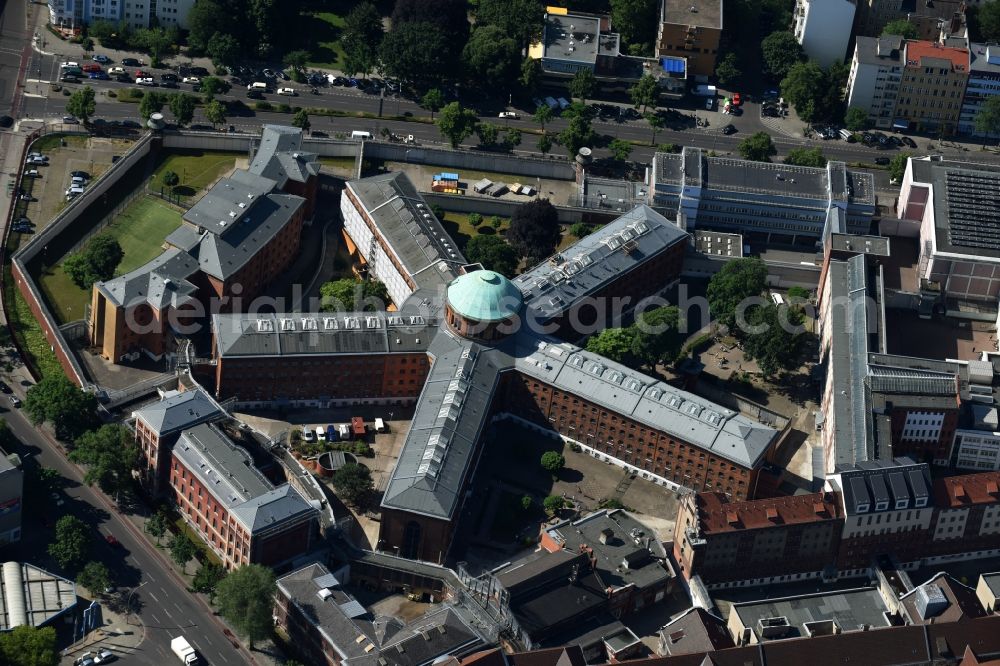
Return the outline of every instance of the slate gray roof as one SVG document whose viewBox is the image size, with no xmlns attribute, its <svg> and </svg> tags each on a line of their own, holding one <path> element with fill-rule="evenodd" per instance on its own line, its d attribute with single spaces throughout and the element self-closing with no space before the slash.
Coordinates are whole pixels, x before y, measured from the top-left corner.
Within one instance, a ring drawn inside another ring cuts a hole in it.
<svg viewBox="0 0 1000 666">
<path fill-rule="evenodd" d="M 191 299 L 198 288 L 188 280 L 197 273 L 197 263 L 190 255 L 175 248 L 170 248 L 146 264 L 128 273 L 104 282 L 97 282 L 95 286 L 111 304 L 121 307 L 131 307 L 144 302 L 157 309 L 161 309 L 166 306 L 178 307 Z"/>
<path fill-rule="evenodd" d="M 394 255 L 420 288 L 429 289 L 442 288 L 458 275 L 457 268 L 467 261 L 405 174 L 401 172 L 393 172 L 347 182 L 345 194 L 350 191 L 362 205 L 388 245 L 385 249 Z M 442 261 L 446 270 L 437 270 Z M 360 248 L 366 255 L 368 248 Z"/>
<path fill-rule="evenodd" d="M 355 312 L 351 313 L 335 313 L 219 314 L 213 315 L 212 326 L 218 357 L 318 355 L 339 353 L 349 354 L 402 353 L 425 351 L 439 328 L 437 320 L 414 315 L 394 313 Z"/>
<path fill-rule="evenodd" d="M 709 652 L 734 647 L 733 641 L 722 619 L 699 607 L 692 607 L 660 629 L 660 642 L 667 656 L 672 656 L 702 652 Z"/>
<path fill-rule="evenodd" d="M 172 452 L 197 477 L 205 488 L 252 534 L 284 521 L 317 514 L 317 510 L 307 503 L 296 490 L 287 484 L 275 488 L 254 466 L 249 454 L 231 441 L 221 431 L 209 424 L 201 424 L 183 432 Z"/>
<path fill-rule="evenodd" d="M 395 618 L 379 617 L 373 619 L 367 611 L 357 614 L 358 603 L 340 585 L 323 564 L 314 563 L 276 580 L 278 591 L 294 605 L 332 648 L 344 663 L 368 666 L 422 666 L 443 655 L 460 656 L 483 645 L 481 637 L 448 606 L 443 606 L 407 624 Z"/>
<path fill-rule="evenodd" d="M 900 66 L 900 58 L 904 41 L 902 37 L 892 35 L 884 37 L 875 37 L 857 36 L 856 41 L 856 55 L 859 62 L 863 64 L 887 67 Z"/>
<path fill-rule="evenodd" d="M 160 400 L 145 406 L 133 412 L 133 417 L 141 419 L 147 426 L 161 437 L 208 421 L 223 417 L 225 413 L 217 403 L 201 387 L 193 390 L 169 393 Z"/>
<path fill-rule="evenodd" d="M 221 179 L 183 215 L 183 220 L 216 234 L 224 234 L 235 226 L 246 213 L 250 211 L 260 198 L 275 189 L 277 184 L 274 180 L 236 169 L 230 177 Z"/>
<path fill-rule="evenodd" d="M 908 509 L 923 508 L 930 505 L 931 484 L 929 468 L 926 463 L 917 463 L 906 457 L 890 460 L 868 461 L 854 466 L 838 468 L 839 482 L 843 495 L 845 514 L 849 516 L 868 513 L 897 510 L 897 506 Z M 887 506 L 880 509 L 876 506 L 878 502 L 888 502 Z"/>
<path fill-rule="evenodd" d="M 269 124 L 265 124 L 262 129 L 262 136 L 253 160 L 250 164 L 248 171 L 275 181 L 279 188 L 283 187 L 288 179 L 305 183 L 310 177 L 318 175 L 321 166 L 315 153 L 301 151 L 302 130 L 298 128 Z"/>
<path fill-rule="evenodd" d="M 522 291 L 527 308 L 543 321 L 557 317 L 568 310 L 576 303 L 599 290 L 613 277 L 639 269 L 647 262 L 676 244 L 687 241 L 689 235 L 648 206 L 641 204 L 600 229 L 514 279 L 514 284 Z"/>
<path fill-rule="evenodd" d="M 809 622 L 834 621 L 843 633 L 858 631 L 862 625 L 874 628 L 890 626 L 885 614 L 889 611 L 876 588 L 858 588 L 832 593 L 820 593 L 774 599 L 770 599 L 732 604 L 731 613 L 738 616 L 744 627 L 750 628 L 760 642 L 765 642 L 758 621 L 773 618 L 785 618 L 790 626 L 790 630 L 779 638 L 808 637 L 809 633 L 804 625 Z"/>
</svg>

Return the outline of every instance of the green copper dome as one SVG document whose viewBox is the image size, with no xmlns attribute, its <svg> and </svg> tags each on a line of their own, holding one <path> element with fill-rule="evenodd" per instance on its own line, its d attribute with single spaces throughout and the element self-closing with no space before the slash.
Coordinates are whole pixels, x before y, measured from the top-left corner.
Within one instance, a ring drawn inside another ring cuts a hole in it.
<svg viewBox="0 0 1000 666">
<path fill-rule="evenodd" d="M 523 302 L 522 294 L 516 286 L 501 274 L 487 270 L 479 270 L 460 276 L 451 282 L 447 291 L 447 299 L 452 309 L 458 314 L 465 318 L 477 321 L 492 322 L 505 320 L 519 313 Z"/>
</svg>

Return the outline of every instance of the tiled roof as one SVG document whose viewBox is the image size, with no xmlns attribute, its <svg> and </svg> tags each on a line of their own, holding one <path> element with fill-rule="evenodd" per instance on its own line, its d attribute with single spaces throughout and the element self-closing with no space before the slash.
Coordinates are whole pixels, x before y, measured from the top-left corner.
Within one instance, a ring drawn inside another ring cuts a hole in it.
<svg viewBox="0 0 1000 666">
<path fill-rule="evenodd" d="M 935 479 L 933 486 L 934 499 L 937 506 L 943 508 L 957 508 L 977 504 L 994 504 L 1000 502 L 1000 472 L 995 471 Z"/>
<path fill-rule="evenodd" d="M 697 494 L 698 514 L 702 533 L 711 534 L 784 525 L 814 523 L 843 518 L 839 493 L 831 492 L 734 502 L 730 502 L 723 493 L 705 492 Z"/>
<path fill-rule="evenodd" d="M 950 63 L 951 67 L 956 71 L 969 72 L 970 55 L 968 49 L 942 46 L 935 42 L 919 40 L 907 40 L 905 48 L 905 67 L 919 67 L 932 66 L 926 61 L 930 60 Z"/>
</svg>

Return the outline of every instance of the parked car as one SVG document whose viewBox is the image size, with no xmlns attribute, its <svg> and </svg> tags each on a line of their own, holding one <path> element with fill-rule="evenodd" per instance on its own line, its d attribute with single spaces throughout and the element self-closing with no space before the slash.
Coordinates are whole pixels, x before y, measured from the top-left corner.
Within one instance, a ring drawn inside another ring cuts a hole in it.
<svg viewBox="0 0 1000 666">
<path fill-rule="evenodd" d="M 277 93 L 278 95 L 289 96 L 297 96 L 298 93 L 292 88 L 288 87 L 278 88 Z"/>
<path fill-rule="evenodd" d="M 195 76 L 187 76 L 182 79 L 182 83 L 189 84 L 200 84 L 200 79 Z"/>
<path fill-rule="evenodd" d="M 875 164 L 883 166 L 889 165 L 891 160 L 886 157 L 878 157 L 874 159 Z"/>
<path fill-rule="evenodd" d="M 261 100 L 265 99 L 263 93 L 259 90 L 247 90 L 247 98 L 252 99 Z"/>
<path fill-rule="evenodd" d="M 4 128 L 8 128 L 12 126 L 14 121 L 13 117 L 8 115 L 0 116 L 0 127 Z"/>
<path fill-rule="evenodd" d="M 22 401 L 15 395 L 11 395 L 9 398 L 10 403 L 13 407 L 17 408 L 21 407 Z"/>
<path fill-rule="evenodd" d="M 102 71 L 97 71 L 89 73 L 89 78 L 95 80 L 110 80 L 110 76 L 106 72 Z"/>
<path fill-rule="evenodd" d="M 157 85 L 155 81 L 152 77 L 142 77 L 136 79 L 135 82 L 138 85 L 152 87 Z"/>
<path fill-rule="evenodd" d="M 28 154 L 27 158 L 27 162 L 35 164 L 47 164 L 49 161 L 49 157 L 40 153 L 33 153 Z"/>
<path fill-rule="evenodd" d="M 80 170 L 76 170 L 71 172 L 71 177 L 77 178 L 81 178 L 88 181 L 91 177 L 89 173 L 85 171 Z"/>
<path fill-rule="evenodd" d="M 94 652 L 89 651 L 82 654 L 74 660 L 74 666 L 85 666 L 86 662 L 94 663 L 94 657 L 96 656 Z"/>
<path fill-rule="evenodd" d="M 290 80 L 290 76 L 283 70 L 278 70 L 277 73 L 278 77 L 285 81 L 289 81 Z"/>
<path fill-rule="evenodd" d="M 125 74 L 126 72 L 125 68 L 120 66 L 117 66 L 109 68 L 108 73 L 114 75 Z"/>
<path fill-rule="evenodd" d="M 740 106 L 743 102 L 742 95 L 738 92 L 733 93 L 731 101 L 733 106 Z"/>
<path fill-rule="evenodd" d="M 178 81 L 178 76 L 173 73 L 165 73 L 160 76 L 161 81 L 174 81 L 174 82 Z"/>
<path fill-rule="evenodd" d="M 189 68 L 189 73 L 194 76 L 203 77 L 209 76 L 209 71 L 203 67 L 197 66 Z"/>
<path fill-rule="evenodd" d="M 59 80 L 64 83 L 80 83 L 80 77 L 74 74 L 63 74 Z"/>
<path fill-rule="evenodd" d="M 722 130 L 723 134 L 728 135 L 733 134 L 737 132 L 737 128 L 731 124 L 727 124 Z"/>
<path fill-rule="evenodd" d="M 142 65 L 141 61 L 135 58 L 128 57 L 121 60 L 121 65 L 125 67 L 137 67 Z"/>
<path fill-rule="evenodd" d="M 109 650 L 107 649 L 102 649 L 95 655 L 94 660 L 96 664 L 104 664 L 109 663 L 117 659 L 117 655 Z"/>
<path fill-rule="evenodd" d="M 28 169 L 23 174 L 25 177 L 36 178 L 42 177 L 37 169 Z"/>
<path fill-rule="evenodd" d="M 276 78 L 275 72 L 268 68 L 266 68 L 261 71 L 264 75 L 264 76 L 270 79 Z"/>
<path fill-rule="evenodd" d="M 22 216 L 13 224 L 20 226 L 25 226 L 34 227 L 35 225 L 29 218 Z M 8 393 L 5 390 L 4 393 Z"/>
<path fill-rule="evenodd" d="M 121 545 L 117 538 L 112 534 L 108 533 L 105 537 L 106 542 L 113 547 L 120 547 Z"/>
<path fill-rule="evenodd" d="M 918 146 L 917 145 L 910 137 L 904 136 L 901 139 L 903 143 L 907 146 L 911 148 L 915 148 Z"/>
<path fill-rule="evenodd" d="M 512 111 L 501 111 L 498 116 L 499 118 L 514 119 L 518 119 L 519 117 L 517 113 Z"/>
<path fill-rule="evenodd" d="M 9 385 L 2 381 L 0 381 L 0 392 L 8 395 L 12 394 L 12 390 Z"/>
<path fill-rule="evenodd" d="M 169 89 L 174 89 L 178 88 L 177 82 L 173 81 L 162 81 L 160 84 L 161 87 Z"/>
<path fill-rule="evenodd" d="M 86 63 L 81 66 L 82 71 L 87 72 L 87 73 L 92 72 L 101 71 L 101 65 L 95 62 L 90 63 Z"/>
<path fill-rule="evenodd" d="M 99 63 L 106 64 L 113 61 L 107 56 L 102 54 L 96 54 L 92 56 L 92 60 Z"/>
</svg>

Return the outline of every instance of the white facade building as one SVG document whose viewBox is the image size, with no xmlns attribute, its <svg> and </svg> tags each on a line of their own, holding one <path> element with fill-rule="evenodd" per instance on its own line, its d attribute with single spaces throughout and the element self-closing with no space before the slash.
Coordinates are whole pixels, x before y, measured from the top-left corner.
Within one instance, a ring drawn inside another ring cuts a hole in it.
<svg viewBox="0 0 1000 666">
<path fill-rule="evenodd" d="M 956 430 L 953 449 L 956 455 L 955 468 L 979 471 L 1000 471 L 1000 420 L 997 408 L 990 405 L 973 404 L 971 408 L 973 420 L 972 428 Z"/>
<path fill-rule="evenodd" d="M 899 37 L 891 36 L 882 38 L 861 37 L 857 38 L 847 85 L 847 100 L 849 108 L 860 108 L 868 112 L 869 122 L 875 127 L 886 129 L 891 127 L 893 111 L 898 93 L 901 73 L 901 55 L 903 48 L 903 40 Z"/>
<path fill-rule="evenodd" d="M 151 27 L 151 17 L 155 17 L 159 25 L 166 27 L 175 25 L 182 28 L 187 28 L 187 17 L 196 0 L 48 0 L 49 21 L 53 26 L 74 27 L 102 20 L 117 22 L 124 21 L 130 28 L 137 29 Z"/>
<path fill-rule="evenodd" d="M 970 72 L 959 118 L 958 133 L 968 135 L 976 135 L 975 124 L 975 118 L 984 102 L 991 97 L 1000 94 L 1000 45 L 972 43 L 969 47 L 970 55 Z"/>
<path fill-rule="evenodd" d="M 810 60 L 816 60 L 823 68 L 844 60 L 851 35 L 856 9 L 856 0 L 797 0 L 794 15 L 794 35 Z"/>
</svg>

